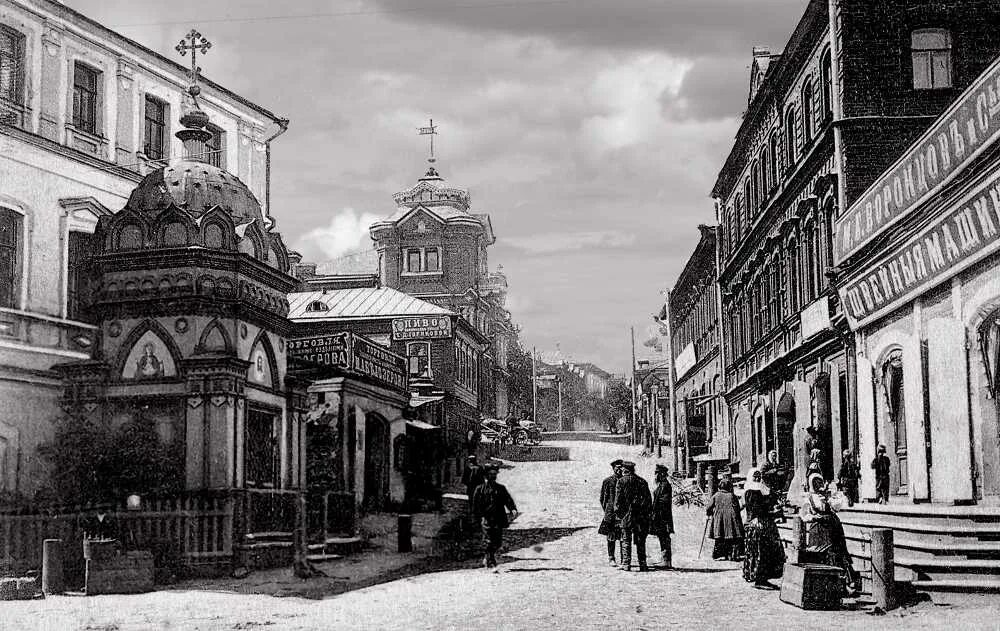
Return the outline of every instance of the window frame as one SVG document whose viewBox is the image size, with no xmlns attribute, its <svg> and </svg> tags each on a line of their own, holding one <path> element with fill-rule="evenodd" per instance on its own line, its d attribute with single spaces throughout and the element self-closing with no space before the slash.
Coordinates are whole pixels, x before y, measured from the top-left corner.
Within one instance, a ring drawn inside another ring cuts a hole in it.
<svg viewBox="0 0 1000 631">
<path fill-rule="evenodd" d="M 954 48 L 954 42 L 950 30 L 942 28 L 922 28 L 910 31 L 910 43 L 912 84 L 914 90 L 935 90 L 950 89 L 954 87 L 954 58 L 952 52 Z M 944 46 L 935 48 L 930 46 L 918 48 L 917 38 L 923 35 L 936 35 L 943 36 L 945 40 Z M 935 74 L 936 60 L 940 57 L 946 61 L 947 74 L 942 85 L 938 85 Z M 917 70 L 919 63 L 925 66 L 927 85 L 918 85 L 918 75 Z"/>
<path fill-rule="evenodd" d="M 205 154 L 204 158 L 207 163 L 221 169 L 226 169 L 226 131 L 218 126 L 210 123 L 204 128 L 212 134 L 205 144 Z"/>
<path fill-rule="evenodd" d="M 443 274 L 441 247 L 437 246 L 402 247 L 402 275 L 438 275 Z M 437 268 L 433 270 L 427 270 L 428 257 L 428 253 L 432 253 L 436 255 L 437 259 Z M 411 255 L 416 255 L 419 265 L 419 269 L 413 271 L 411 263 Z"/>
<path fill-rule="evenodd" d="M 0 240 L 0 252 L 8 252 L 11 263 L 9 273 L 0 268 L 0 308 L 19 309 L 21 302 L 22 284 L 24 280 L 24 251 L 25 219 L 24 214 L 17 209 L 6 205 L 0 205 L 0 224 L 9 221 L 11 239 L 10 243 L 4 243 Z M 5 285 L 10 296 L 5 300 L 2 289 Z"/>
<path fill-rule="evenodd" d="M 411 349 L 419 347 L 423 347 L 425 350 L 424 360 L 426 369 L 430 372 L 431 360 L 431 345 L 430 341 L 412 341 L 406 343 L 405 352 L 407 360 L 407 371 L 410 378 L 418 377 L 422 375 L 424 371 L 419 367 L 421 355 L 414 355 Z M 418 369 L 414 372 L 414 364 Z M 413 360 L 418 360 L 415 365 Z"/>
<path fill-rule="evenodd" d="M 793 104 L 786 109 L 785 124 L 785 148 L 786 162 L 785 167 L 786 173 L 790 172 L 796 160 L 796 139 L 795 126 L 796 112 Z"/>
<path fill-rule="evenodd" d="M 143 122 L 143 153 L 148 159 L 160 161 L 169 159 L 168 127 L 169 123 L 169 104 L 153 95 L 148 93 L 144 95 Z M 150 106 L 158 109 L 160 116 L 159 120 L 150 117 Z M 158 144 L 154 143 L 153 131 Z"/>
<path fill-rule="evenodd" d="M 804 82 L 801 91 L 801 96 L 802 106 L 801 110 L 803 130 L 803 146 L 808 146 L 809 142 L 813 139 L 814 133 L 813 117 L 814 115 L 814 90 L 812 77 L 808 77 Z"/>
<path fill-rule="evenodd" d="M 821 57 L 821 69 L 822 101 L 824 121 L 832 120 L 833 116 L 833 81 L 832 52 L 830 48 L 827 48 Z"/>
<path fill-rule="evenodd" d="M 102 83 L 102 71 L 79 60 L 73 60 L 73 78 L 71 86 L 72 100 L 72 126 L 78 131 L 97 136 L 102 136 L 100 115 Z M 83 72 L 93 78 L 93 87 L 79 84 L 78 78 Z M 84 94 L 88 97 L 85 104 Z"/>
<path fill-rule="evenodd" d="M 69 230 L 67 234 L 66 277 L 66 317 L 71 320 L 82 322 L 91 322 L 84 311 L 90 302 L 86 299 L 89 286 L 88 269 L 86 251 L 93 246 L 93 233 L 81 230 Z M 80 252 L 73 244 L 74 240 L 83 238 L 90 242 L 81 244 L 85 251 L 80 257 L 74 260 L 74 251 Z"/>
<path fill-rule="evenodd" d="M 25 68 L 27 64 L 27 39 L 24 33 L 0 23 L 0 37 L 7 37 L 12 44 L 12 49 L 9 57 L 12 61 L 13 69 L 13 78 L 7 88 L 7 93 L 4 93 L 2 84 L 0 84 L 0 103 L 20 109 L 24 107 L 26 92 L 25 87 L 26 75 Z M 0 49 L 0 67 L 2 67 L 2 61 L 5 56 L 1 47 Z"/>
</svg>

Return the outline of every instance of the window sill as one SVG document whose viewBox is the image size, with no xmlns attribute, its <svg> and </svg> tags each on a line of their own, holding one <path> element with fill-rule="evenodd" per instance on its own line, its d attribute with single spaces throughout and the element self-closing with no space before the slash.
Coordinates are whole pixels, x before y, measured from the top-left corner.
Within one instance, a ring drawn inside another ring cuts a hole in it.
<svg viewBox="0 0 1000 631">
<path fill-rule="evenodd" d="M 407 271 L 399 273 L 402 277 L 424 277 L 443 276 L 443 271 L 419 272 L 412 272 Z"/>
</svg>

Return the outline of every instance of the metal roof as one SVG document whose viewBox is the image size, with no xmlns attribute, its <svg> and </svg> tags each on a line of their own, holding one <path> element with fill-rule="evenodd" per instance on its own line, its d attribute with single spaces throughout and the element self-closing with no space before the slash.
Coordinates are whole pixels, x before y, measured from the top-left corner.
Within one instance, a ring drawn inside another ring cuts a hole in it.
<svg viewBox="0 0 1000 631">
<path fill-rule="evenodd" d="M 449 310 L 390 288 L 356 288 L 335 290 L 300 292 L 289 294 L 290 308 L 288 318 L 295 321 L 315 321 L 339 319 L 352 319 L 431 315 L 454 315 Z M 326 306 L 326 310 L 309 307 L 315 303 L 320 303 Z"/>
</svg>

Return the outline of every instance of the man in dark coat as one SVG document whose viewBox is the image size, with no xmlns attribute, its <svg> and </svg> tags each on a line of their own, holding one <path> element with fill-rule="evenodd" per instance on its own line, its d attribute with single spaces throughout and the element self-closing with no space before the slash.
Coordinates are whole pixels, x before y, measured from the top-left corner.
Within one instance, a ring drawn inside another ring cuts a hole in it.
<svg viewBox="0 0 1000 631">
<path fill-rule="evenodd" d="M 476 488 L 473 494 L 473 508 L 476 518 L 481 522 L 484 536 L 485 550 L 484 566 L 488 568 L 497 568 L 496 554 L 502 544 L 503 530 L 509 526 L 511 519 L 517 517 L 517 508 L 506 487 L 496 482 L 499 468 L 496 464 L 490 464 L 485 471 L 486 481 Z"/>
<path fill-rule="evenodd" d="M 607 537 L 607 547 L 608 557 L 610 565 L 616 565 L 615 556 L 615 548 L 620 535 L 615 514 L 615 493 L 617 483 L 621 476 L 620 466 L 623 462 L 620 458 L 611 462 L 612 474 L 606 478 L 602 483 L 600 494 L 600 503 L 604 512 L 604 516 L 597 532 Z"/>
<path fill-rule="evenodd" d="M 478 464 L 476 455 L 469 455 L 467 460 L 467 465 L 462 475 L 462 481 L 466 488 L 468 501 L 470 522 L 469 527 L 475 527 L 476 521 L 472 503 L 475 489 L 485 481 L 485 472 L 483 467 Z"/>
<path fill-rule="evenodd" d="M 622 532 L 621 547 L 621 561 L 620 570 L 631 571 L 632 544 L 636 546 L 639 571 L 647 571 L 645 540 L 649 529 L 649 516 L 652 500 L 648 484 L 645 480 L 636 474 L 634 462 L 624 461 L 622 465 L 623 473 L 616 486 L 615 499 L 615 513 Z"/>
<path fill-rule="evenodd" d="M 669 480 L 669 470 L 663 465 L 657 464 L 655 470 L 655 479 L 657 484 L 652 494 L 652 503 L 650 517 L 650 534 L 655 535 L 659 540 L 661 555 L 661 564 L 664 569 L 672 569 L 671 535 L 674 531 L 672 512 L 672 486 Z"/>
<path fill-rule="evenodd" d="M 876 491 L 876 501 L 879 503 L 888 503 L 889 499 L 890 473 L 890 468 L 891 464 L 890 460 L 886 455 L 886 447 L 883 445 L 878 445 L 877 454 L 871 464 L 871 468 L 875 471 Z"/>
</svg>

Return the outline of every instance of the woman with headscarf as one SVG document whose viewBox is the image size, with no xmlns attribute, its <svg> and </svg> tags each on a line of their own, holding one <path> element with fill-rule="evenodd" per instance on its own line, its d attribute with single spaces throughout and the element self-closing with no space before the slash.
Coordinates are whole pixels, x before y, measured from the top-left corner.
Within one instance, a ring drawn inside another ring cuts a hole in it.
<svg viewBox="0 0 1000 631">
<path fill-rule="evenodd" d="M 842 569 L 845 577 L 845 592 L 852 593 L 860 592 L 860 577 L 853 568 L 851 556 L 848 551 L 842 523 L 830 504 L 827 494 L 827 484 L 821 475 L 814 474 L 808 477 L 807 483 L 810 491 L 806 497 L 806 502 L 801 510 L 801 520 L 811 527 L 814 523 L 822 528 L 828 545 L 826 545 L 827 563 Z"/>
<path fill-rule="evenodd" d="M 714 560 L 738 560 L 744 532 L 742 520 L 740 514 L 740 502 L 733 492 L 731 480 L 723 479 L 719 484 L 718 490 L 712 497 L 707 507 L 708 523 L 708 531 L 707 536 L 714 541 L 712 556 Z"/>
<path fill-rule="evenodd" d="M 745 487 L 744 501 L 747 513 L 747 520 L 743 573 L 744 579 L 758 589 L 778 589 L 768 580 L 781 577 L 786 557 L 772 513 L 773 501 L 770 495 L 770 490 L 762 480 L 762 476 L 759 470 L 755 468 L 750 470 Z"/>
</svg>

